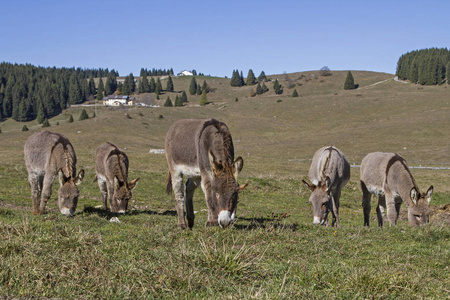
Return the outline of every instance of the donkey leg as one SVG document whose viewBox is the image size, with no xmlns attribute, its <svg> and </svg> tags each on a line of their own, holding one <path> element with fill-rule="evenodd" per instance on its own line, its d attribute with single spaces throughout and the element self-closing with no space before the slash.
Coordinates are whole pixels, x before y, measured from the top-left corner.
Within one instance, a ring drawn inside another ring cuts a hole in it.
<svg viewBox="0 0 450 300">
<path fill-rule="evenodd" d="M 175 197 L 175 205 L 178 217 L 178 227 L 185 229 L 186 225 L 184 207 L 185 199 L 182 174 L 177 173 L 172 171 L 171 173 L 172 175 L 172 184 L 173 190 Z"/>
<path fill-rule="evenodd" d="M 397 197 L 395 199 L 395 205 L 396 215 L 396 219 L 397 221 L 399 216 L 400 210 L 400 209 L 402 202 L 401 198 Z"/>
<path fill-rule="evenodd" d="M 54 179 L 54 177 L 47 175 L 48 176 L 44 176 L 43 181 L 42 190 L 42 194 L 40 203 L 39 214 L 43 214 L 45 211 L 46 206 L 48 201 L 51 196 L 52 192 L 52 186 Z"/>
<path fill-rule="evenodd" d="M 214 226 L 218 225 L 218 216 L 216 212 L 214 204 L 211 198 L 211 182 L 208 180 L 203 180 L 202 178 L 201 186 L 203 191 L 205 195 L 207 207 L 207 221 L 206 226 Z"/>
<path fill-rule="evenodd" d="M 117 206 L 114 197 L 114 184 L 110 182 L 109 181 L 106 185 L 107 189 L 107 198 L 109 199 L 110 205 L 110 211 L 113 212 L 117 212 Z M 103 206 L 104 209 L 107 209 L 107 206 L 106 201 L 107 203 L 106 199 L 105 202 Z"/>
<path fill-rule="evenodd" d="M 393 195 L 389 194 L 388 193 L 385 197 L 386 199 L 386 203 L 387 217 L 390 223 L 390 226 L 395 226 L 396 224 L 397 219 L 397 215 L 395 207 L 395 200 Z"/>
<path fill-rule="evenodd" d="M 332 226 L 340 227 L 339 212 L 339 203 L 340 199 L 341 191 L 340 187 L 337 187 L 336 189 L 332 191 L 332 199 L 333 205 L 332 216 L 333 214 Z"/>
<path fill-rule="evenodd" d="M 193 195 L 201 180 L 197 179 L 189 178 L 186 183 L 185 190 L 185 196 L 186 198 L 185 203 L 186 207 L 186 211 L 188 226 L 191 230 L 194 225 L 194 220 L 195 218 L 193 204 Z"/>
<path fill-rule="evenodd" d="M 368 190 L 364 182 L 362 181 L 360 181 L 362 190 L 363 191 L 362 204 L 364 216 L 364 226 L 369 226 L 370 215 L 371 207 L 370 203 L 371 199 L 371 194 Z"/>
<path fill-rule="evenodd" d="M 377 213 L 378 223 L 379 227 L 383 227 L 384 223 L 385 216 L 386 204 L 385 196 L 380 195 L 378 198 Z"/>
<path fill-rule="evenodd" d="M 103 210 L 107 210 L 108 193 L 107 188 L 106 181 L 104 181 L 100 179 L 98 179 L 98 184 L 100 191 L 102 199 L 102 208 Z"/>
<path fill-rule="evenodd" d="M 35 215 L 39 214 L 39 209 L 41 193 L 42 185 L 42 179 L 44 178 L 31 174 L 29 176 L 29 182 L 31 187 L 32 199 L 32 211 Z"/>
</svg>

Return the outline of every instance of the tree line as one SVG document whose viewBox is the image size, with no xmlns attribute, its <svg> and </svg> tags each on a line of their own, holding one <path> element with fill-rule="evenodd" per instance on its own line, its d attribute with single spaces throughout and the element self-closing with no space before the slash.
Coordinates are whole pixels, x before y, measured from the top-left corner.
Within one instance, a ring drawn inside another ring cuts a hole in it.
<svg viewBox="0 0 450 300">
<path fill-rule="evenodd" d="M 408 52 L 400 57 L 397 64 L 396 74 L 400 79 L 409 80 L 414 83 L 418 83 L 422 85 L 439 85 L 445 83 L 445 82 L 450 83 L 449 76 L 450 78 L 450 51 L 446 48 L 431 48 L 429 49 L 425 49 Z"/>
<path fill-rule="evenodd" d="M 47 118 L 54 116 L 62 112 L 68 105 L 81 103 L 87 100 L 91 95 L 96 95 L 96 88 L 93 78 L 97 76 L 107 76 L 107 84 L 105 84 L 105 94 L 114 93 L 117 84 L 115 78 L 119 75 L 116 70 L 100 69 L 63 68 L 49 67 L 38 67 L 28 64 L 14 64 L 3 62 L 0 65 L 0 120 L 7 118 L 12 118 L 17 121 L 23 122 L 35 119 L 38 115 Z"/>
<path fill-rule="evenodd" d="M 167 69 L 159 69 L 153 68 L 150 70 L 149 70 L 146 68 L 141 68 L 140 73 L 140 77 L 143 77 L 144 75 L 149 76 L 163 76 L 174 75 L 174 73 L 173 68 Z"/>
</svg>

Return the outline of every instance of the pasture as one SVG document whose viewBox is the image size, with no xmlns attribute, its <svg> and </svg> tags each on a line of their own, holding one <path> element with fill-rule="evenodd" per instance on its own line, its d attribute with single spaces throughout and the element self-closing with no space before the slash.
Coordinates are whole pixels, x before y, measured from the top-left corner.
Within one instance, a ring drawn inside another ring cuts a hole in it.
<svg viewBox="0 0 450 300">
<path fill-rule="evenodd" d="M 447 86 L 426 87 L 395 82 L 392 75 L 368 72 L 352 72 L 359 89 L 347 92 L 342 89 L 346 72 L 333 72 L 333 76 L 323 77 L 314 72 L 267 76 L 279 79 L 284 88 L 284 95 L 274 95 L 271 83 L 268 93 L 255 97 L 249 97 L 251 87 L 231 88 L 228 79 L 203 77 L 215 91 L 207 95 L 210 104 L 204 107 L 197 106 L 200 96 L 188 96 L 188 106 L 179 108 L 108 108 L 98 107 L 96 119 L 77 121 L 82 108 L 72 108 L 50 120 L 51 126 L 48 130 L 61 133 L 69 138 L 77 154 L 77 169 L 85 169 L 85 177 L 79 188 L 81 195 L 75 215 L 72 219 L 59 214 L 56 198 L 58 183 L 54 183 L 52 196 L 47 206 L 48 214 L 34 216 L 31 212 L 31 198 L 23 156 L 23 144 L 32 133 L 43 129 L 34 121 L 26 123 L 30 132 L 21 132 L 22 124 L 8 119 L 0 125 L 0 297 L 86 299 L 218 298 L 223 299 L 279 298 L 338 299 L 434 299 L 450 297 L 450 170 L 410 169 L 422 193 L 434 184 L 430 224 L 416 228 L 409 227 L 404 203 L 398 226 L 381 228 L 376 227 L 375 199 L 372 199 L 371 228 L 364 227 L 358 165 L 366 154 L 374 151 L 397 152 L 412 166 L 450 167 L 450 100 Z M 165 194 L 167 163 L 163 154 L 151 154 L 150 149 L 164 149 L 164 137 L 171 124 L 182 118 L 204 118 L 213 117 L 227 124 L 232 134 L 236 156 L 242 156 L 245 163 L 238 182 L 249 184 L 240 195 L 236 221 L 231 228 L 206 228 L 206 204 L 200 188 L 194 195 L 195 224 L 192 231 L 178 229 L 174 198 Z M 300 180 L 306 179 L 312 156 L 318 148 L 333 144 L 344 153 L 352 166 L 350 182 L 342 189 L 339 228 L 312 225 L 312 208 L 308 200 L 310 193 Z M 102 210 L 100 190 L 93 181 L 95 174 L 94 156 L 96 148 L 105 141 L 113 142 L 126 152 L 130 161 L 129 178 L 141 178 L 135 190 L 126 215 L 118 215 Z M 188 90 L 190 78 L 174 78 L 175 90 Z M 293 81 L 300 97 L 291 98 L 293 88 L 288 88 L 289 81 Z M 73 114 L 75 122 L 67 123 L 68 114 Z M 87 114 L 92 115 L 95 109 L 89 106 Z M 120 222 L 111 222 L 116 216 Z"/>
</svg>

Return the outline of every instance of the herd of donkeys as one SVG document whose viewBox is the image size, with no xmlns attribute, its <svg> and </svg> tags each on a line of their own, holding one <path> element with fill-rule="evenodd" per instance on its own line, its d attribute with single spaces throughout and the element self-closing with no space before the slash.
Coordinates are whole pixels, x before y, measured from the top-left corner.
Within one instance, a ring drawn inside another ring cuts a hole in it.
<svg viewBox="0 0 450 300">
<path fill-rule="evenodd" d="M 168 193 L 174 193 L 179 228 L 194 227 L 193 193 L 200 185 L 206 197 L 207 211 L 207 226 L 228 227 L 235 219 L 239 193 L 246 185 L 238 185 L 238 175 L 244 164 L 242 157 L 234 158 L 234 149 L 230 131 L 225 123 L 212 119 L 184 119 L 176 122 L 169 128 L 165 141 L 165 151 L 169 172 L 166 188 Z M 428 223 L 433 186 L 424 193 L 420 192 L 404 159 L 396 153 L 373 152 L 368 154 L 362 161 L 360 171 L 360 181 L 363 194 L 362 203 L 364 214 L 364 225 L 369 226 L 370 202 L 372 194 L 378 196 L 377 214 L 379 226 L 383 226 L 385 214 L 390 225 L 395 225 L 399 215 L 401 203 L 404 202 L 408 209 L 408 222 L 412 226 Z M 44 131 L 35 133 L 28 138 L 24 147 L 25 162 L 32 194 L 33 214 L 42 214 L 51 195 L 53 180 L 58 177 L 60 185 L 58 192 L 58 204 L 61 214 L 73 216 L 78 202 L 79 192 L 77 186 L 83 180 L 84 170 L 76 173 L 76 157 L 74 149 L 69 140 L 61 134 Z M 320 148 L 314 153 L 309 173 L 310 183 L 302 180 L 311 192 L 310 199 L 313 208 L 314 224 L 329 225 L 328 216 L 331 211 L 333 226 L 339 226 L 339 201 L 342 189 L 347 183 L 350 177 L 350 166 L 344 154 L 334 146 Z M 126 212 L 132 189 L 137 185 L 139 178 L 128 182 L 128 156 L 114 144 L 106 142 L 100 145 L 96 151 L 95 160 L 96 180 L 100 189 L 103 207 L 106 211 L 109 198 L 111 212 L 122 213 Z M 184 184 L 182 176 L 187 177 Z"/>
</svg>

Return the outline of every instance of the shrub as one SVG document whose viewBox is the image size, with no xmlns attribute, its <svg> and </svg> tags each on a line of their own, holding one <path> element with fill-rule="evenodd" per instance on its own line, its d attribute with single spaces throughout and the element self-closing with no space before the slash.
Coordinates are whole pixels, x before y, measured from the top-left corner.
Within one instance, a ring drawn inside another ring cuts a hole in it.
<svg viewBox="0 0 450 300">
<path fill-rule="evenodd" d="M 172 101 L 171 101 L 170 97 L 167 97 L 167 98 L 164 104 L 164 107 L 173 107 Z"/>
<path fill-rule="evenodd" d="M 85 109 L 83 109 L 80 115 L 79 120 L 80 121 L 87 119 L 89 119 L 89 117 Z"/>
<path fill-rule="evenodd" d="M 42 124 L 42 128 L 49 127 L 50 127 L 50 124 L 47 118 L 45 118 Z"/>
<path fill-rule="evenodd" d="M 68 123 L 72 123 L 74 120 L 72 115 L 69 115 Z"/>
<path fill-rule="evenodd" d="M 207 98 L 206 91 L 204 90 L 201 95 L 200 103 L 198 103 L 202 106 L 206 105 L 208 101 Z"/>
<path fill-rule="evenodd" d="M 344 85 L 344 89 L 347 90 L 355 89 L 356 88 L 354 83 L 354 79 L 351 72 L 349 70 L 348 72 L 345 81 Z"/>
<path fill-rule="evenodd" d="M 292 96 L 293 97 L 299 97 L 298 93 L 296 89 L 294 89 Z"/>
<path fill-rule="evenodd" d="M 25 125 L 24 124 L 21 131 L 29 131 L 28 127 Z"/>
</svg>

